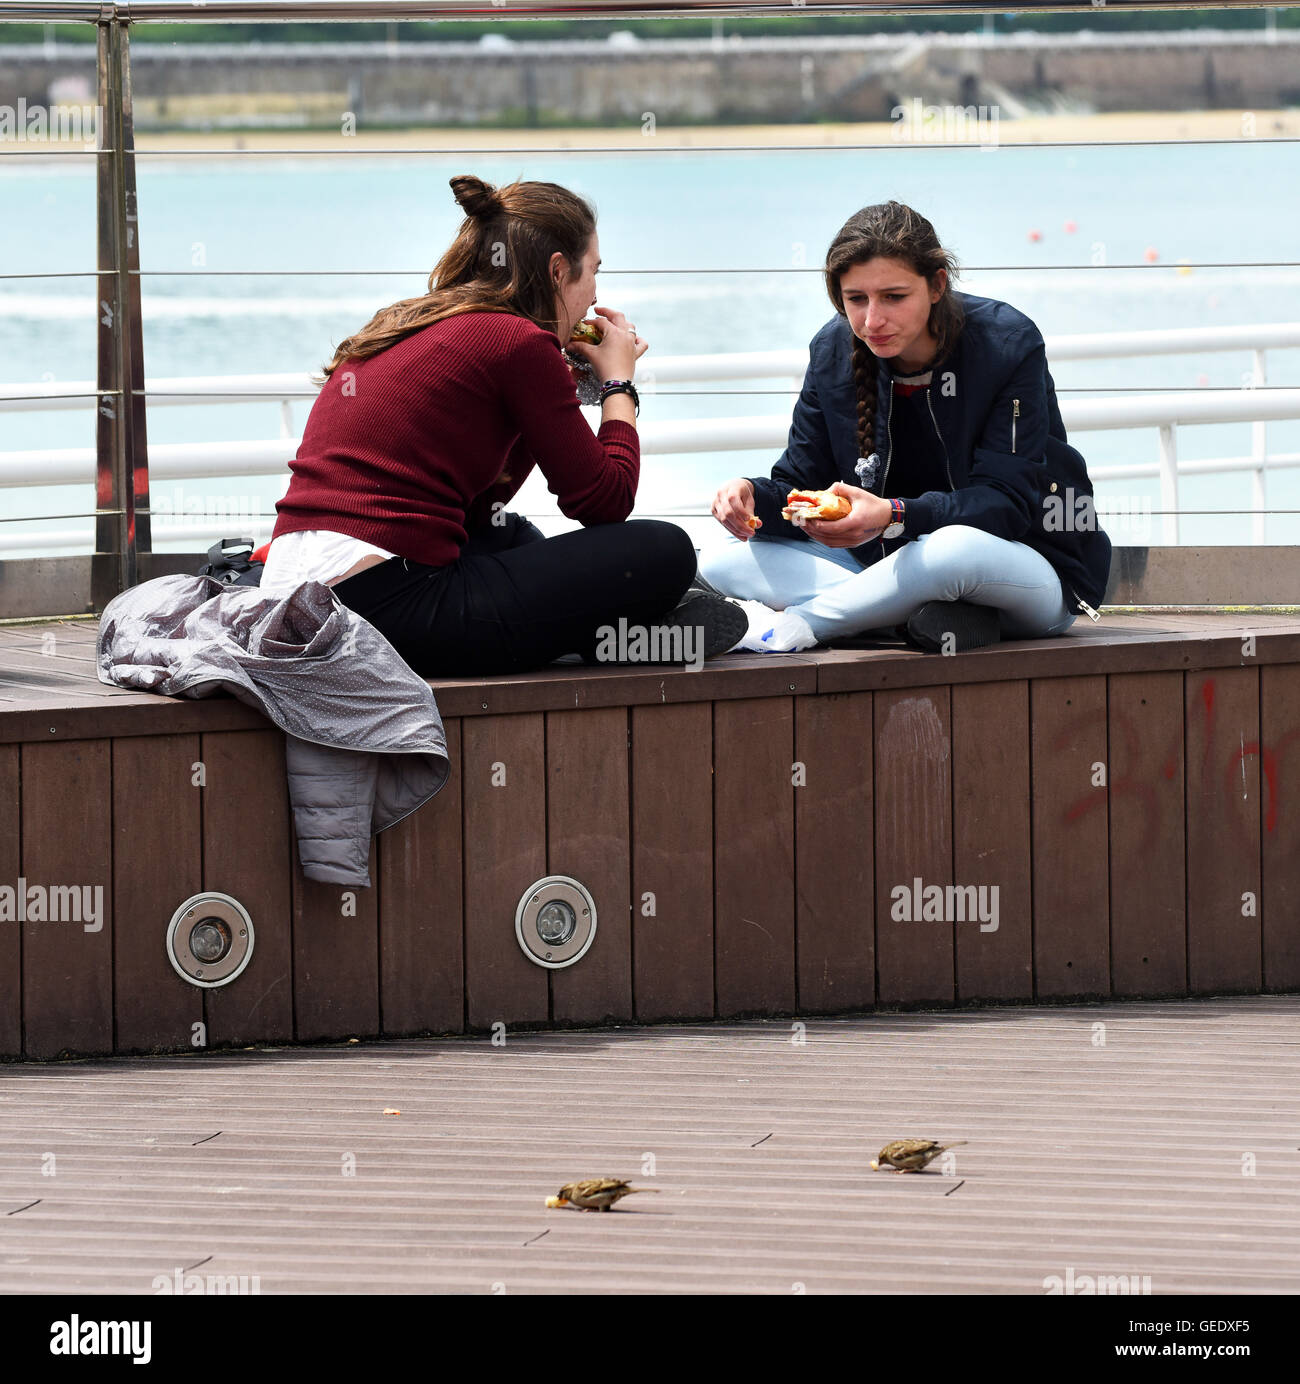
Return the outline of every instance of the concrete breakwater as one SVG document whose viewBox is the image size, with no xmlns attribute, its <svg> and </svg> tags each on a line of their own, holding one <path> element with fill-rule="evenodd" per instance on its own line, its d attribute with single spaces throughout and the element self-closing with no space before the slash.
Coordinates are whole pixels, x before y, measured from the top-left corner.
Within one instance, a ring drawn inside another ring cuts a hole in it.
<svg viewBox="0 0 1300 1384">
<path fill-rule="evenodd" d="M 132 63 L 136 121 L 140 130 L 234 126 L 444 125 L 455 126 L 612 126 L 889 120 L 914 102 L 996 107 L 1004 119 L 1039 113 L 1280 108 L 1300 104 L 1300 33 L 1195 32 L 1052 36 L 1028 33 L 987 41 L 976 35 L 860 35 L 710 40 L 643 40 L 616 34 L 611 41 L 349 44 L 134 45 Z M 93 100 L 94 47 L 0 46 L 0 107 Z"/>
</svg>

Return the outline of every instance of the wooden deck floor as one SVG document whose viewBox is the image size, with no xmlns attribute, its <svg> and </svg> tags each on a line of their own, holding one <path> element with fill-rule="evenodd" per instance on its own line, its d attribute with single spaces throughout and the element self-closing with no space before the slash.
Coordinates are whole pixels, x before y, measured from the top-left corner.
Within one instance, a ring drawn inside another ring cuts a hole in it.
<svg viewBox="0 0 1300 1384">
<path fill-rule="evenodd" d="M 1300 1049 L 1295 1042 L 1300 996 L 810 1019 L 803 1034 L 788 1021 L 510 1035 L 502 1047 L 482 1037 L 12 1066 L 0 1070 L 0 1292 L 154 1293 L 159 1276 L 243 1276 L 262 1293 L 1047 1293 L 1055 1280 L 1121 1276 L 1154 1294 L 1300 1292 Z M 661 1189 L 607 1215 L 543 1209 L 544 1198 L 572 1177 L 608 1173 Z M 907 1135 L 965 1140 L 952 1175 L 871 1173 L 867 1163 L 886 1140 Z"/>
</svg>

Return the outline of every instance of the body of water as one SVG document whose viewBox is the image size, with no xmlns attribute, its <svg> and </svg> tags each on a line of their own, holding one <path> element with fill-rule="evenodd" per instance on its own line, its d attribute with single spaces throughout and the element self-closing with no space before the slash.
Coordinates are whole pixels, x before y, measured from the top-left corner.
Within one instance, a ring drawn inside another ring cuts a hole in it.
<svg viewBox="0 0 1300 1384">
<path fill-rule="evenodd" d="M 568 154 L 196 157 L 142 156 L 138 183 L 147 369 L 151 377 L 313 371 L 380 305 L 418 293 L 461 220 L 447 179 L 468 172 L 498 183 L 524 178 L 562 182 L 596 205 L 602 257 L 598 301 L 629 313 L 656 354 L 802 348 L 833 312 L 818 269 L 837 229 L 860 206 L 895 198 L 923 212 L 966 269 L 956 287 L 1010 302 L 1033 318 L 1045 335 L 1300 321 L 1300 267 L 1177 270 L 1174 264 L 1299 260 L 1300 162 L 1296 144 L 1244 141 L 1229 145 L 836 149 Z M 95 259 L 93 166 L 0 159 L 0 275 L 94 269 Z M 93 279 L 0 279 L 0 384 L 94 379 L 96 345 Z M 1240 387 L 1250 373 L 1250 354 L 1235 352 L 1051 364 L 1061 401 L 1099 389 Z M 728 476 L 767 472 L 781 449 L 645 458 L 642 513 L 667 496 L 706 496 Z M 277 406 L 257 405 L 151 408 L 149 443 L 273 438 L 280 432 Z M 1180 488 L 1184 519 L 1183 542 L 1251 543 L 1251 520 L 1221 514 L 1250 507 L 1250 476 L 1240 474 L 1185 478 Z M 643 399 L 642 419 L 778 413 L 792 407 L 792 394 L 722 392 L 780 388 L 778 382 L 748 381 Z M 91 445 L 94 414 L 83 411 L 0 415 L 0 450 Z M 235 494 L 270 514 L 289 479 L 284 477 L 154 485 L 154 500 L 192 509 L 194 498 Z M 4 491 L 5 518 L 93 511 L 91 483 Z M 1073 434 L 1091 468 L 1156 458 L 1156 430 Z M 1181 457 L 1248 455 L 1249 425 L 1180 428 Z M 1159 509 L 1157 481 L 1099 484 L 1100 508 Z M 1300 470 L 1270 477 L 1268 507 L 1300 511 Z M 1300 349 L 1269 354 L 1269 384 L 1300 386 Z M 1268 424 L 1269 451 L 1300 452 L 1300 420 Z M 1143 525 L 1105 524 L 1117 542 L 1162 542 L 1159 523 Z M 1300 513 L 1270 518 L 1268 542 L 1300 539 Z M 544 485 L 529 483 L 526 508 L 551 509 Z M 1149 247 L 1160 255 L 1157 268 L 1092 267 L 1141 263 Z M 90 519 L 47 522 L 39 528 L 84 527 L 89 551 Z M 38 525 L 2 523 L 0 545 L 15 531 Z M 309 405 L 294 405 L 298 432 Z"/>
</svg>

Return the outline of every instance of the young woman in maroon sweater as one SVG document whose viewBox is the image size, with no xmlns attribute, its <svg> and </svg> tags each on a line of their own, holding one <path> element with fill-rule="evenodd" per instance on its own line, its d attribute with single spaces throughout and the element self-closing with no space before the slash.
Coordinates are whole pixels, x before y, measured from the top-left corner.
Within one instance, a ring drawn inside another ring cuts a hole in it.
<svg viewBox="0 0 1300 1384">
<path fill-rule="evenodd" d="M 630 520 L 639 473 L 634 364 L 649 346 L 620 312 L 596 307 L 600 345 L 569 341 L 594 298 L 599 251 L 593 210 L 585 200 L 553 183 L 517 182 L 497 190 L 473 176 L 450 179 L 467 219 L 430 277 L 428 294 L 388 306 L 337 349 L 308 421 L 276 523 L 263 587 L 316 578 L 332 586 L 340 600 L 380 630 L 417 672 L 427 676 L 526 671 L 574 652 L 595 661 L 617 646 L 609 630 L 641 628 L 643 649 L 708 656 L 731 647 L 745 631 L 745 615 L 729 602 L 695 592 L 682 602 L 696 572 L 695 550 L 681 527 L 660 521 Z M 585 527 L 551 538 L 505 507 L 536 464 L 565 515 Z M 601 381 L 602 423 L 594 436 L 581 412 L 565 347 L 588 360 Z"/>
</svg>

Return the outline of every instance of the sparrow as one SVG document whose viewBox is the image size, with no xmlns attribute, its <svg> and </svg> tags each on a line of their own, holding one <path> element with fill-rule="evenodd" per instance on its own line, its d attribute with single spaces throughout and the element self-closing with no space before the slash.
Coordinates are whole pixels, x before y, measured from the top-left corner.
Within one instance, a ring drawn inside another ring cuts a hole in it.
<svg viewBox="0 0 1300 1384">
<path fill-rule="evenodd" d="M 556 1196 L 547 1198 L 546 1204 L 548 1208 L 562 1207 L 571 1203 L 583 1209 L 590 1210 L 609 1211 L 620 1198 L 636 1192 L 656 1191 L 660 1189 L 638 1188 L 630 1186 L 626 1180 L 607 1177 L 581 1180 L 564 1185 Z"/>
<path fill-rule="evenodd" d="M 964 1140 L 947 1145 L 941 1145 L 932 1140 L 905 1139 L 889 1142 L 880 1152 L 877 1159 L 870 1163 L 871 1170 L 880 1170 L 882 1165 L 889 1164 L 895 1172 L 920 1172 L 932 1161 L 948 1149 L 967 1144 Z"/>
</svg>

